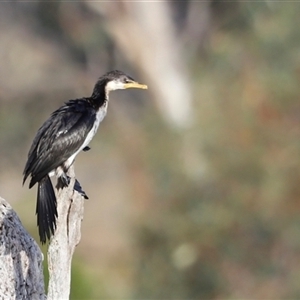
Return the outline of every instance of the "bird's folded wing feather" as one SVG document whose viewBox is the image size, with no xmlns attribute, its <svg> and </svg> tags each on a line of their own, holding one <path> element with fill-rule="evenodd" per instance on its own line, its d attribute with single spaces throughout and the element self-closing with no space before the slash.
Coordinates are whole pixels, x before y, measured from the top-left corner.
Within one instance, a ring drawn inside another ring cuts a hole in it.
<svg viewBox="0 0 300 300">
<path fill-rule="evenodd" d="M 64 162 L 81 147 L 84 142 L 87 135 L 93 126 L 95 118 L 95 114 L 92 109 L 83 108 L 76 103 L 76 106 L 66 105 L 54 112 L 51 116 L 42 126 L 39 130 L 34 140 L 28 155 L 28 160 L 24 172 L 24 182 L 30 173 L 32 177 L 30 186 L 32 186 L 41 179 Z"/>
</svg>

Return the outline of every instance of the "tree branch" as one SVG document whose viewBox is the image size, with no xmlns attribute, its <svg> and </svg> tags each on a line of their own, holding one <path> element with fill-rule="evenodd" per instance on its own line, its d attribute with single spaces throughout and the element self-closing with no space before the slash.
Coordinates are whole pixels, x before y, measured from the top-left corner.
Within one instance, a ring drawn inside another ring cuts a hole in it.
<svg viewBox="0 0 300 300">
<path fill-rule="evenodd" d="M 49 285 L 48 288 L 48 300 L 65 299 L 69 299 L 71 278 L 71 265 L 73 253 L 81 238 L 81 222 L 83 218 L 84 208 L 84 200 L 83 195 L 74 190 L 75 178 L 74 166 L 71 166 L 68 172 L 68 176 L 71 178 L 69 186 L 58 191 L 56 195 L 57 197 L 57 212 L 58 210 L 57 227 L 55 233 L 50 242 L 48 250 Z"/>
</svg>

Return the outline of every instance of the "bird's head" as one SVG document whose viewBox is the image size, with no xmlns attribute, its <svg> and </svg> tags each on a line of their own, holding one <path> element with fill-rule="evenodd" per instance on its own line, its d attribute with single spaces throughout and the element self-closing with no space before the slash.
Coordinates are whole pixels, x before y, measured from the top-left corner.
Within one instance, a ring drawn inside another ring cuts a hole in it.
<svg viewBox="0 0 300 300">
<path fill-rule="evenodd" d="M 99 94 L 103 89 L 105 93 L 108 97 L 109 92 L 112 91 L 120 89 L 136 88 L 141 89 L 148 89 L 147 85 L 141 84 L 137 82 L 132 78 L 124 73 L 124 72 L 116 70 L 107 73 L 100 77 L 95 86 L 93 94 Z"/>
<path fill-rule="evenodd" d="M 141 84 L 137 82 L 132 78 L 121 71 L 116 70 L 114 71 L 108 72 L 107 74 L 103 76 L 105 78 L 106 82 L 106 89 L 108 92 L 111 91 L 121 89 L 134 88 L 143 89 L 147 89 L 147 85 Z"/>
</svg>

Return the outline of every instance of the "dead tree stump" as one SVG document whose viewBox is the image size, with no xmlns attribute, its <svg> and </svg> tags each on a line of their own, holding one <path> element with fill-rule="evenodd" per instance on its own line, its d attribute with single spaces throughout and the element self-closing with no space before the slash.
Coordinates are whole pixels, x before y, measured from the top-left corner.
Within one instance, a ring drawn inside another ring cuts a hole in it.
<svg viewBox="0 0 300 300">
<path fill-rule="evenodd" d="M 7 201 L 0 197 L 0 299 L 9 299 L 36 300 L 45 299 L 44 280 L 42 268 L 43 255 L 38 245 L 24 228 L 20 220 Z"/>
<path fill-rule="evenodd" d="M 53 300 L 62 300 L 69 299 L 71 279 L 71 264 L 74 251 L 80 240 L 81 236 L 81 223 L 83 218 L 84 206 L 84 194 L 74 191 L 75 177 L 74 167 L 71 166 L 68 173 L 71 179 L 68 187 L 61 189 L 57 192 L 57 209 L 58 213 L 57 226 L 54 236 L 51 238 L 48 250 L 48 262 L 49 274 L 48 297 L 45 296 L 44 281 L 42 265 L 43 255 L 38 245 L 24 228 L 20 220 L 9 204 L 5 200 L 0 197 L 0 300 L 12 299 L 21 300 L 42 300 L 46 299 Z"/>
</svg>

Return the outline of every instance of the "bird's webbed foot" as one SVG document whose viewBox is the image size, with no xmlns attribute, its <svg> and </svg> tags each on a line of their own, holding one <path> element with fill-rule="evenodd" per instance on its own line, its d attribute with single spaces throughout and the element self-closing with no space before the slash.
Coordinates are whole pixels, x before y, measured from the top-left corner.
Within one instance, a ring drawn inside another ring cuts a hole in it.
<svg viewBox="0 0 300 300">
<path fill-rule="evenodd" d="M 69 187 L 68 186 L 70 182 L 70 177 L 65 174 L 67 173 L 62 173 L 60 177 L 58 178 L 56 187 L 57 189 L 61 189 L 65 187 Z"/>
<path fill-rule="evenodd" d="M 56 187 L 57 189 L 61 189 L 69 186 L 71 178 L 70 177 L 65 174 L 67 173 L 62 173 L 58 178 Z M 89 199 L 85 192 L 82 188 L 78 180 L 76 179 L 75 178 L 74 190 L 76 191 L 84 197 L 84 199 Z"/>
<path fill-rule="evenodd" d="M 89 198 L 86 194 L 84 190 L 82 188 L 78 180 L 76 179 L 75 178 L 74 190 L 76 191 L 84 197 L 84 199 L 89 199 Z"/>
</svg>

